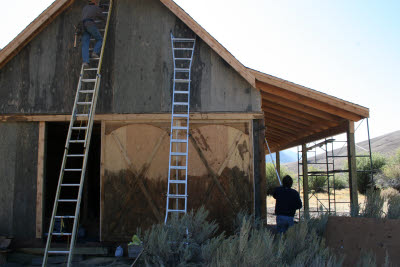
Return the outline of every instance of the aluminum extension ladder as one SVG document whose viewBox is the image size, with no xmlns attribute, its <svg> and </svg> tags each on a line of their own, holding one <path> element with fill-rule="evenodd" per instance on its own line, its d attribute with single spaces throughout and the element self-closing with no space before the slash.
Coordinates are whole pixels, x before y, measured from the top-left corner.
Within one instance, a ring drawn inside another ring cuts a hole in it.
<svg viewBox="0 0 400 267">
<path fill-rule="evenodd" d="M 171 41 L 174 66 L 172 106 L 171 126 L 169 159 L 168 180 L 167 198 L 165 222 L 167 224 L 168 215 L 173 214 L 177 215 L 187 212 L 187 181 L 188 159 L 189 116 L 190 106 L 190 93 L 191 69 L 195 45 L 195 39 L 185 38 L 176 38 L 171 34 Z"/>
<path fill-rule="evenodd" d="M 75 244 L 79 220 L 80 208 L 86 168 L 96 106 L 101 77 L 100 73 L 112 7 L 112 0 L 102 5 L 105 11 L 102 13 L 107 14 L 107 20 L 100 25 L 100 21 L 95 21 L 100 27 L 105 25 L 105 29 L 99 29 L 100 33 L 104 32 L 101 52 L 99 58 L 90 58 L 89 67 L 82 65 L 71 118 L 66 142 L 53 209 L 42 266 L 47 266 L 48 255 L 68 255 L 67 266 L 71 266 L 73 252 Z M 60 248 L 60 244 L 53 248 L 51 245 L 56 238 L 65 238 L 70 239 L 70 244 L 63 244 L 64 246 Z"/>
</svg>

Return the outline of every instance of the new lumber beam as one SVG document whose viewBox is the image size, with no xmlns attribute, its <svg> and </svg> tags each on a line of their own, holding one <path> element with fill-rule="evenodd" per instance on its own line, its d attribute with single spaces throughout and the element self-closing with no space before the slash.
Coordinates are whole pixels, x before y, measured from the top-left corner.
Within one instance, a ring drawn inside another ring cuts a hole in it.
<svg viewBox="0 0 400 267">
<path fill-rule="evenodd" d="M 309 98 L 315 100 L 322 102 L 359 115 L 365 118 L 369 117 L 369 109 L 361 106 L 329 95 L 306 87 L 266 74 L 258 71 L 254 70 L 248 68 L 249 72 L 253 74 L 258 81 L 272 85 L 286 90 Z"/>
<path fill-rule="evenodd" d="M 349 120 L 358 121 L 365 117 L 359 115 L 340 108 L 336 106 L 322 102 L 319 100 L 313 99 L 300 94 L 296 93 L 280 88 L 276 86 L 257 81 L 256 84 L 257 88 L 258 88 L 264 92 L 290 100 L 325 112 L 334 115 L 344 118 Z"/>
<path fill-rule="evenodd" d="M 289 100 L 283 97 L 268 93 L 264 91 L 262 94 L 262 99 L 266 101 L 268 101 L 279 104 L 283 106 L 286 106 L 299 111 L 305 113 L 312 115 L 321 119 L 328 120 L 328 121 L 337 122 L 342 120 L 344 119 L 340 117 L 320 110 L 303 104 L 295 101 Z"/>
</svg>

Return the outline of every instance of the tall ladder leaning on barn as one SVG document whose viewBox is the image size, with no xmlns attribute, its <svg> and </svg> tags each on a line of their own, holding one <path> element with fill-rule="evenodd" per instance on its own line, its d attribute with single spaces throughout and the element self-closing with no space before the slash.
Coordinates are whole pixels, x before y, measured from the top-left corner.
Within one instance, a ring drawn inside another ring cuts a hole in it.
<svg viewBox="0 0 400 267">
<path fill-rule="evenodd" d="M 102 4 L 104 12 L 107 16 L 105 23 L 100 21 L 95 22 L 105 25 L 105 29 L 99 29 L 100 32 L 104 32 L 101 52 L 99 58 L 91 58 L 89 68 L 82 65 L 67 137 L 64 152 L 54 204 L 53 209 L 42 266 L 46 266 L 49 254 L 56 255 L 68 255 L 67 266 L 71 266 L 72 259 L 77 233 L 84 180 L 93 125 L 95 111 L 100 83 L 100 75 L 104 52 L 105 45 L 109 24 L 112 6 L 112 0 L 106 2 L 106 4 Z M 51 248 L 52 238 L 65 238 L 70 239 L 70 244 L 60 248 L 58 243 L 56 248 Z M 66 232 L 62 229 L 66 227 Z"/>
<path fill-rule="evenodd" d="M 187 213 L 187 186 L 188 156 L 189 119 L 190 103 L 191 69 L 195 45 L 195 39 L 185 38 L 176 38 L 171 34 L 171 42 L 174 67 L 171 124 L 169 161 L 167 197 L 165 223 L 167 223 L 168 215 L 177 215 Z"/>
</svg>

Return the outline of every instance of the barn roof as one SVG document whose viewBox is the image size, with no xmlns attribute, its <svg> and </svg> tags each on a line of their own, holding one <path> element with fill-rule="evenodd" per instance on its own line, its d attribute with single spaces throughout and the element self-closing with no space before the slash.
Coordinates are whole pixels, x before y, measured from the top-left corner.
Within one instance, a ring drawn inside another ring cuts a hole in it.
<svg viewBox="0 0 400 267">
<path fill-rule="evenodd" d="M 262 107 L 266 129 L 266 136 L 272 151 L 277 151 L 337 134 L 345 132 L 349 121 L 356 121 L 369 117 L 369 109 L 299 85 L 290 82 L 246 67 L 239 62 L 236 58 L 172 0 L 159 0 L 229 64 L 247 81 L 261 92 L 262 100 Z M 56 0 L 3 49 L 0 52 L 0 69 L 10 60 L 27 44 L 62 12 L 76 0 Z"/>
</svg>

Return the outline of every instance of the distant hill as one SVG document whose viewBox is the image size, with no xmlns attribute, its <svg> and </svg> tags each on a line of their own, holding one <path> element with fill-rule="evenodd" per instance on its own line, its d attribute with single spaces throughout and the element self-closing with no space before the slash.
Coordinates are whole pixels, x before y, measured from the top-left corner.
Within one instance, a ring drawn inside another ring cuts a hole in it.
<svg viewBox="0 0 400 267">
<path fill-rule="evenodd" d="M 289 150 L 284 150 L 280 152 L 280 159 L 281 163 L 287 163 L 297 161 L 297 153 L 293 151 Z M 266 155 L 266 161 L 267 163 L 271 162 L 271 157 L 268 155 Z M 273 160 L 276 161 L 276 154 L 274 153 L 272 153 Z"/>
<path fill-rule="evenodd" d="M 370 140 L 371 142 L 372 153 L 379 153 L 386 157 L 393 156 L 400 147 L 400 131 L 397 131 L 377 137 Z M 356 143 L 356 151 L 358 155 L 365 153 L 365 150 L 368 150 L 368 140 Z M 296 162 L 283 163 L 282 165 L 289 169 L 290 172 L 297 173 L 297 155 L 295 161 Z M 338 169 L 344 166 L 347 162 L 347 158 L 336 158 L 335 161 L 336 168 Z M 334 155 L 339 156 L 347 156 L 347 147 L 345 147 L 338 149 L 333 150 Z M 320 154 L 316 156 L 317 162 L 325 161 L 325 154 Z"/>
</svg>

